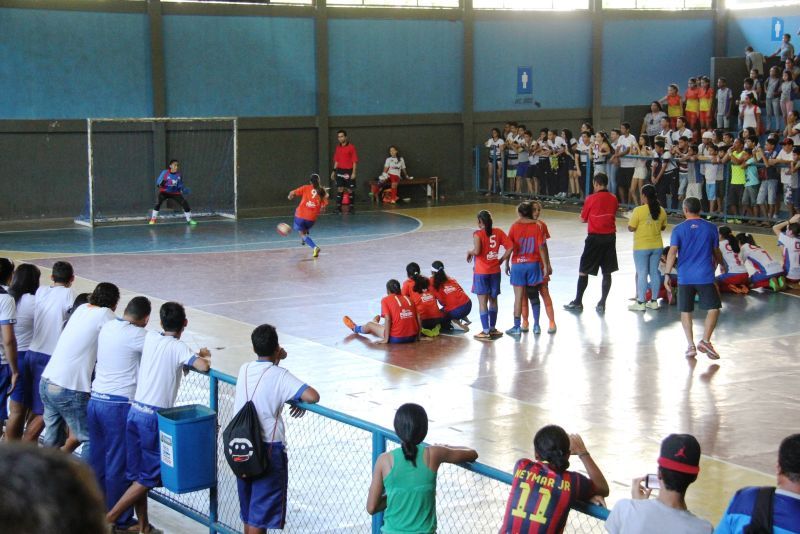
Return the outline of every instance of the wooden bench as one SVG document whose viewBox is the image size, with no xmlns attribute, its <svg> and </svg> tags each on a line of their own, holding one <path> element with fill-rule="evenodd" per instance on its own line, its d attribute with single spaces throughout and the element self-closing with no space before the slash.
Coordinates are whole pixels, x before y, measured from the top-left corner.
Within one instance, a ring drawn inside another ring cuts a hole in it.
<svg viewBox="0 0 800 534">
<path fill-rule="evenodd" d="M 398 195 L 401 188 L 409 186 L 425 186 L 427 195 L 427 186 L 431 186 L 431 196 L 437 204 L 439 198 L 438 185 L 439 179 L 435 175 L 435 177 L 406 179 L 401 179 L 398 183 Z M 376 185 L 380 182 L 377 180 L 373 180 L 369 183 L 372 185 Z M 379 202 L 379 198 L 373 198 L 373 202 Z"/>
</svg>

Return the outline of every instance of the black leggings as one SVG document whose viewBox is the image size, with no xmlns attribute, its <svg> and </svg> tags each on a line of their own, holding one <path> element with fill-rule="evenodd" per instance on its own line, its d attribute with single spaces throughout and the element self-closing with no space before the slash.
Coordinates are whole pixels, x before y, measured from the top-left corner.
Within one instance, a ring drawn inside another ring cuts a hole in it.
<svg viewBox="0 0 800 534">
<path fill-rule="evenodd" d="M 190 207 L 188 203 L 185 199 L 182 194 L 168 194 L 163 192 L 159 192 L 158 199 L 153 211 L 159 211 L 162 203 L 167 200 L 172 200 L 180 204 L 184 211 L 185 212 L 189 212 L 191 211 Z"/>
</svg>

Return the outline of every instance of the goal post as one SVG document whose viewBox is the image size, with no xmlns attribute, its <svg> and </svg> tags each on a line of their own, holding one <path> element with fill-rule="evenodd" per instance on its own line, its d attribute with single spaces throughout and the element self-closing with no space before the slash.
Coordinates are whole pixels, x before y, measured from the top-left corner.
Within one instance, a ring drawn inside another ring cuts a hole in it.
<svg viewBox="0 0 800 534">
<path fill-rule="evenodd" d="M 87 187 L 85 208 L 74 222 L 91 227 L 104 223 L 144 220 L 149 218 L 157 197 L 156 177 L 174 159 L 179 161 L 184 184 L 189 189 L 185 196 L 191 208 L 193 217 L 216 216 L 236 219 L 238 215 L 238 118 L 232 117 L 173 118 L 87 118 Z M 167 201 L 161 207 L 159 218 L 183 217 L 182 209 L 175 202 Z"/>
</svg>

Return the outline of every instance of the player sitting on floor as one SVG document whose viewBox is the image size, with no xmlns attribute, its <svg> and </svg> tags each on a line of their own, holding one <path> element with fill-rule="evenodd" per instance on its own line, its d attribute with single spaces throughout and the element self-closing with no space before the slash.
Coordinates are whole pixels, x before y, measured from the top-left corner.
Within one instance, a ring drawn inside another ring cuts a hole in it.
<svg viewBox="0 0 800 534">
<path fill-rule="evenodd" d="M 773 230 L 778 239 L 778 245 L 782 248 L 783 260 L 783 267 L 788 285 L 793 289 L 797 289 L 798 284 L 800 284 L 800 215 L 793 215 L 790 220 L 774 225 Z"/>
<path fill-rule="evenodd" d="M 410 297 L 414 290 L 416 282 L 416 278 L 420 275 L 421 270 L 420 265 L 415 262 L 410 262 L 406 267 L 407 279 L 403 282 L 401 290 L 401 295 Z"/>
<path fill-rule="evenodd" d="M 721 292 L 727 292 L 745 294 L 749 292 L 750 278 L 743 260 L 740 256 L 740 246 L 738 241 L 729 227 L 725 226 L 719 227 L 720 244 L 719 248 L 722 254 L 723 261 L 726 267 L 725 272 L 717 276 L 716 280 L 718 288 Z"/>
<path fill-rule="evenodd" d="M 664 282 L 665 277 L 666 261 L 669 250 L 670 247 L 664 247 L 659 262 L 658 268 L 660 275 L 660 286 L 657 298 L 665 300 L 670 304 L 676 303 L 670 294 L 666 289 Z M 677 269 L 678 259 L 676 258 L 675 265 L 669 274 L 671 287 L 674 291 L 677 287 Z M 652 292 L 649 288 L 646 293 L 646 300 L 652 300 Z"/>
<path fill-rule="evenodd" d="M 776 292 L 785 289 L 785 284 L 783 267 L 779 261 L 773 259 L 768 252 L 756 244 L 752 234 L 743 233 L 739 233 L 736 237 L 740 245 L 740 257 L 753 271 L 750 278 L 752 288 L 769 288 Z"/>
<path fill-rule="evenodd" d="M 173 200 L 181 205 L 184 211 L 184 215 L 188 224 L 194 227 L 197 223 L 192 219 L 190 206 L 184 197 L 184 193 L 188 194 L 189 190 L 184 186 L 182 174 L 179 170 L 179 164 L 178 160 L 171 160 L 167 169 L 163 170 L 156 180 L 156 184 L 159 192 L 157 202 L 152 212 L 149 224 L 155 224 L 159 213 L 161 204 L 166 200 Z"/>
<path fill-rule="evenodd" d="M 372 334 L 380 338 L 377 343 L 381 344 L 392 343 L 410 343 L 418 340 L 420 329 L 416 307 L 410 298 L 401 294 L 400 282 L 392 278 L 386 283 L 387 296 L 381 300 L 381 316 L 376 316 L 374 320 L 362 325 L 357 325 L 348 315 L 343 318 L 344 324 L 356 334 Z M 384 317 L 384 325 L 379 324 L 380 317 Z"/>
<path fill-rule="evenodd" d="M 469 297 L 463 290 L 459 283 L 453 278 L 448 277 L 445 272 L 443 263 L 437 260 L 432 263 L 431 271 L 432 275 L 430 279 L 431 287 L 431 291 L 443 307 L 442 311 L 453 324 L 466 332 L 470 323 L 468 316 L 472 307 L 472 303 Z"/>
<path fill-rule="evenodd" d="M 410 296 L 416 308 L 420 325 L 420 332 L 424 335 L 430 337 L 435 337 L 442 331 L 452 331 L 452 326 L 449 319 L 438 306 L 436 297 L 430 291 L 430 280 L 418 274 L 414 277 L 414 284 L 411 291 Z"/>
<path fill-rule="evenodd" d="M 301 201 L 296 208 L 293 225 L 293 229 L 300 234 L 302 243 L 306 244 L 313 249 L 313 257 L 317 258 L 321 249 L 315 243 L 310 236 L 310 230 L 313 226 L 321 211 L 323 211 L 328 202 L 326 190 L 320 184 L 320 178 L 318 174 L 312 174 L 308 184 L 300 187 L 290 192 L 287 199 L 291 200 L 296 196 L 301 196 Z"/>
</svg>

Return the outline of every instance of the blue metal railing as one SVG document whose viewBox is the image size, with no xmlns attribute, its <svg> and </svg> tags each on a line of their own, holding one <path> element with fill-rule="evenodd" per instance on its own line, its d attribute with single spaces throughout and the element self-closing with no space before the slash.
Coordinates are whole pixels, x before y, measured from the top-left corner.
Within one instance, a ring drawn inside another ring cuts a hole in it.
<svg viewBox="0 0 800 534">
<path fill-rule="evenodd" d="M 230 518 L 227 523 L 218 517 L 222 507 L 230 513 L 231 505 L 238 510 L 238 496 L 231 493 L 229 484 L 227 493 L 218 491 L 218 486 L 207 491 L 177 496 L 163 490 L 151 491 L 151 498 L 187 517 L 208 527 L 210 533 L 239 534 L 236 528 L 230 524 Z M 212 369 L 209 373 L 195 372 L 180 386 L 183 394 L 179 393 L 179 403 L 190 403 L 207 402 L 208 406 L 218 412 L 218 425 L 227 424 L 221 420 L 232 418 L 233 393 L 231 386 L 235 387 L 236 378 Z M 387 450 L 388 442 L 399 443 L 396 434 L 390 430 L 375 424 L 317 404 L 297 403 L 300 407 L 321 417 L 371 434 L 371 464 L 373 468 L 379 456 Z M 511 474 L 478 462 L 472 462 L 454 466 L 464 472 L 469 472 L 483 479 L 510 486 L 513 478 Z M 609 513 L 605 508 L 589 503 L 578 503 L 574 508 L 575 512 L 603 522 Z M 371 517 L 371 532 L 379 534 L 383 523 L 382 512 Z M 228 469 L 222 457 L 219 440 L 217 465 L 219 470 Z M 219 485 L 223 474 L 233 476 L 229 473 L 219 473 L 217 479 Z M 365 487 L 357 490 L 365 496 L 367 491 Z M 195 378 L 207 378 L 207 382 L 195 380 Z M 498 525 L 503 517 L 496 517 Z M 224 418 L 219 410 L 225 410 Z"/>
</svg>

